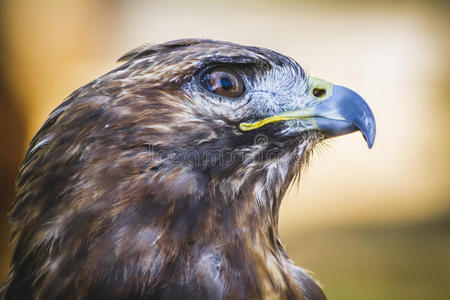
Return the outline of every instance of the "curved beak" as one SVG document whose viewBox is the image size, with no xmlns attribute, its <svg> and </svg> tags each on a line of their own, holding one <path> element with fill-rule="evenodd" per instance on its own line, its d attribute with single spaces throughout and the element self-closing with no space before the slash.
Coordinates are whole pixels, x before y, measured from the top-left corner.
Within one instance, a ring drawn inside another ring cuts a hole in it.
<svg viewBox="0 0 450 300">
<path fill-rule="evenodd" d="M 309 78 L 313 85 L 328 92 L 324 99 L 317 98 L 319 102 L 312 107 L 304 110 L 288 111 L 251 123 L 240 123 L 239 128 L 243 131 L 248 131 L 256 129 L 270 123 L 295 119 L 308 119 L 313 121 L 313 128 L 324 132 L 327 138 L 334 137 L 354 132 L 359 130 L 363 135 L 369 148 L 372 148 L 375 139 L 376 129 L 375 118 L 368 104 L 355 92 L 345 87 L 334 85 L 326 81 L 316 78 Z"/>
<path fill-rule="evenodd" d="M 347 88 L 341 86 L 333 85 L 333 90 L 332 94 L 329 98 L 312 108 L 310 115 L 316 122 L 317 127 L 329 137 L 334 137 L 354 132 L 358 130 L 362 133 L 370 149 L 373 146 L 376 133 L 376 125 L 374 116 L 368 104 L 355 92 Z"/>
</svg>

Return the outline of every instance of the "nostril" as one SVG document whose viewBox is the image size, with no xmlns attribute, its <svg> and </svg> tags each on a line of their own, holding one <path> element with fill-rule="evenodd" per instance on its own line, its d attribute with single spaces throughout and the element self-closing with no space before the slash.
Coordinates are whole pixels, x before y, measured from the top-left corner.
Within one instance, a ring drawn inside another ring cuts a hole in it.
<svg viewBox="0 0 450 300">
<path fill-rule="evenodd" d="M 326 94 L 326 90 L 321 88 L 314 88 L 312 92 L 312 94 L 316 97 L 321 97 L 325 95 Z"/>
</svg>

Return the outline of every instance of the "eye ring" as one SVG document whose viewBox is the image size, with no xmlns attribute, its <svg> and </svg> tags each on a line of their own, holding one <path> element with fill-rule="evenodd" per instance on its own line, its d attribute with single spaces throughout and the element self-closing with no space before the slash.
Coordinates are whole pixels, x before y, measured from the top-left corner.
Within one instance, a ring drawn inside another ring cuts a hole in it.
<svg viewBox="0 0 450 300">
<path fill-rule="evenodd" d="M 243 94 L 245 90 L 245 86 L 242 79 L 237 72 L 230 68 L 222 66 L 217 66 L 219 67 L 214 67 L 206 71 L 202 76 L 202 81 L 204 88 L 213 93 L 222 96 L 230 98 L 238 98 Z"/>
</svg>

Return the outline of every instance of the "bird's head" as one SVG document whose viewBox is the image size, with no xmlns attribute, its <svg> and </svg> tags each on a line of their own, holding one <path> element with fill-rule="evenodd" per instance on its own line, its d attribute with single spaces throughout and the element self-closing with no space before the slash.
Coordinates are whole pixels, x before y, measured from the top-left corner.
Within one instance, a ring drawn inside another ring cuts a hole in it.
<svg viewBox="0 0 450 300">
<path fill-rule="evenodd" d="M 92 218 L 105 214 L 105 208 L 114 205 L 105 217 L 124 213 L 162 213 L 159 209 L 155 210 L 154 202 L 163 199 L 168 213 L 172 213 L 177 199 L 183 199 L 181 208 L 194 207 L 199 203 L 213 203 L 227 206 L 237 204 L 237 210 L 253 213 L 256 207 L 265 207 L 258 214 L 260 219 L 275 224 L 281 199 L 290 182 L 299 171 L 316 144 L 327 138 L 360 130 L 371 148 L 375 137 L 375 122 L 371 110 L 361 97 L 353 91 L 307 75 L 300 65 L 290 58 L 270 50 L 210 40 L 189 39 L 138 48 L 124 55 L 120 60 L 125 62 L 121 66 L 75 91 L 51 115 L 32 141 L 18 178 L 18 194 L 11 217 L 18 220 L 16 231 L 29 222 L 41 222 L 38 211 L 54 221 L 50 224 L 68 225 L 79 212 Z M 241 210 L 243 203 L 248 203 L 246 209 Z M 147 221 L 149 215 L 143 214 L 142 218 Z M 36 209 L 30 214 L 32 205 Z M 65 210 L 69 206 L 76 210 Z"/>
<path fill-rule="evenodd" d="M 32 141 L 17 179 L 17 196 L 11 212 L 15 242 L 13 273 L 22 274 L 11 290 L 27 290 L 26 286 L 39 282 L 39 291 L 30 295 L 50 299 L 59 295 L 66 285 L 75 284 L 96 290 L 94 285 L 110 275 L 150 289 L 163 285 L 167 278 L 184 282 L 193 274 L 198 278 L 204 278 L 206 286 L 233 299 L 247 291 L 267 289 L 268 294 L 297 285 L 283 274 L 291 273 L 305 294 L 323 295 L 312 280 L 289 262 L 279 241 L 277 231 L 278 209 L 286 189 L 314 147 L 324 139 L 360 130 L 371 148 L 375 137 L 375 122 L 371 110 L 359 95 L 348 89 L 311 77 L 293 60 L 271 50 L 209 40 L 191 39 L 138 48 L 122 57 L 122 65 L 75 91 L 52 113 Z M 255 284 L 265 279 L 264 287 Z"/>
<path fill-rule="evenodd" d="M 136 72 L 143 82 L 139 87 L 146 106 L 159 106 L 157 112 L 144 106 L 141 113 L 150 116 L 141 119 L 143 131 L 148 127 L 154 132 L 159 130 L 164 141 L 148 139 L 149 152 L 160 158 L 170 158 L 172 164 L 188 165 L 206 174 L 207 180 L 237 193 L 248 177 L 261 179 L 269 176 L 265 170 L 281 167 L 278 185 L 269 181 L 264 183 L 265 188 L 270 190 L 279 187 L 274 195 L 279 196 L 290 180 L 298 171 L 315 145 L 325 139 L 360 130 L 371 149 L 375 138 L 375 120 L 369 107 L 359 95 L 351 90 L 317 78 L 309 77 L 300 65 L 290 58 L 270 50 L 210 40 L 179 40 L 156 46 L 142 47 L 127 53 L 122 59 L 127 61 L 126 67 Z M 142 132 L 142 136 L 152 136 Z M 224 181 L 233 182 L 227 185 Z"/>
</svg>

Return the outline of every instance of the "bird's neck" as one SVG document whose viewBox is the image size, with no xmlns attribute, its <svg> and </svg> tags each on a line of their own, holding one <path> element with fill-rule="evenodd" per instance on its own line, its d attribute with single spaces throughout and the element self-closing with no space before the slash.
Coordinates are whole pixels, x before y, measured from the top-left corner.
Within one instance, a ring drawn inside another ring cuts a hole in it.
<svg viewBox="0 0 450 300">
<path fill-rule="evenodd" d="M 211 180 L 209 186 L 209 192 L 203 200 L 198 202 L 197 207 L 193 209 L 199 212 L 198 218 L 186 233 L 192 242 L 189 256 L 197 266 L 196 270 L 202 277 L 209 278 L 216 286 L 230 286 L 230 299 L 234 299 L 232 293 L 236 292 L 236 299 L 245 292 L 249 299 L 258 298 L 258 291 L 263 293 L 265 298 L 285 298 L 289 295 L 296 299 L 303 299 L 300 283 L 295 281 L 297 271 L 287 257 L 278 237 L 278 213 L 282 198 L 293 175 L 291 157 L 284 157 L 270 164 L 247 166 L 248 175 L 237 172 L 236 176 L 227 176 L 225 180 Z M 235 279 L 228 274 L 239 274 Z M 192 222 L 192 218 L 185 216 Z M 195 257 L 198 252 L 199 256 Z"/>
</svg>

